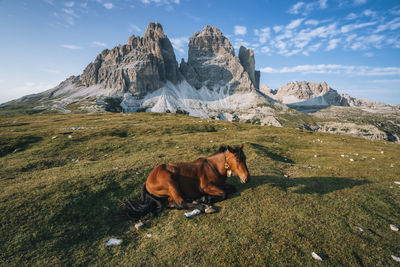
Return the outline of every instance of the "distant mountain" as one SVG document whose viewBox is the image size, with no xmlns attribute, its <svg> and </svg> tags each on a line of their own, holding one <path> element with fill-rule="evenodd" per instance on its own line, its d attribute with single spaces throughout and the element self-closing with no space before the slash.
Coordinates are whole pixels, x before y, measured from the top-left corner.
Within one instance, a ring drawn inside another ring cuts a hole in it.
<svg viewBox="0 0 400 267">
<path fill-rule="evenodd" d="M 303 81 L 299 82 L 294 80 L 294 82 L 290 82 L 276 90 L 272 90 L 265 86 L 263 86 L 262 91 L 273 99 L 281 102 L 291 107 L 296 108 L 318 107 L 337 106 L 360 107 L 374 107 L 387 106 L 385 104 L 364 99 L 350 97 L 348 94 L 340 94 L 329 86 L 326 82 L 319 83 Z"/>
<path fill-rule="evenodd" d="M 254 51 L 241 46 L 236 56 L 235 49 L 219 29 L 208 25 L 201 31 L 194 34 L 189 41 L 188 61 L 183 60 L 178 64 L 171 42 L 164 33 L 162 25 L 156 22 L 149 24 L 143 36 L 130 36 L 126 44 L 102 51 L 85 69 L 81 75 L 68 78 L 57 86 L 42 93 L 27 96 L 0 105 L 0 113 L 7 114 L 22 112 L 34 113 L 45 112 L 102 112 L 106 111 L 117 112 L 162 112 L 181 113 L 204 118 L 212 118 L 231 121 L 240 121 L 268 125 L 302 128 L 315 131 L 331 131 L 320 119 L 299 113 L 295 110 L 310 114 L 334 106 L 365 108 L 370 110 L 378 108 L 387 113 L 398 113 L 399 107 L 350 97 L 345 94 L 340 94 L 325 83 L 303 82 L 291 82 L 274 91 L 265 86 L 260 86 L 260 72 L 255 69 Z M 373 125 L 369 129 L 375 133 L 371 134 L 363 128 L 353 127 L 360 136 L 372 139 L 399 140 L 400 129 Z M 325 120 L 337 122 L 335 115 L 325 113 Z"/>
</svg>

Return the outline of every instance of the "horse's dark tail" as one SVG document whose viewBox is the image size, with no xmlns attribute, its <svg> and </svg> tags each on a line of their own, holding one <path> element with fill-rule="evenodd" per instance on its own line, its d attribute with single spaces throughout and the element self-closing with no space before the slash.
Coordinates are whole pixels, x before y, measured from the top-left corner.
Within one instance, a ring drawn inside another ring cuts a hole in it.
<svg viewBox="0 0 400 267">
<path fill-rule="evenodd" d="M 156 215 L 162 211 L 165 205 L 163 199 L 154 196 L 147 191 L 144 183 L 142 188 L 141 197 L 141 201 L 134 201 L 128 200 L 124 202 L 120 201 L 122 208 L 121 215 L 130 219 L 139 219 L 147 215 L 153 216 Z"/>
</svg>

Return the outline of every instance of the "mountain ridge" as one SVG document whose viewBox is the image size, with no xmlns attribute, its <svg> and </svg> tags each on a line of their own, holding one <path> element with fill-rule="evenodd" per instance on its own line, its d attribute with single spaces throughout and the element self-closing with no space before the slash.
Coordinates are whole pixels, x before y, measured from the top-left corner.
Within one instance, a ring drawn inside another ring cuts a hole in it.
<svg viewBox="0 0 400 267">
<path fill-rule="evenodd" d="M 241 46 L 236 56 L 233 46 L 220 30 L 207 24 L 202 30 L 195 33 L 189 40 L 188 61 L 183 60 L 178 64 L 172 45 L 160 24 L 156 22 L 151 22 L 142 37 L 133 35 L 129 37 L 126 44 L 103 50 L 84 70 L 81 75 L 69 77 L 57 86 L 41 93 L 23 97 L 0 105 L 0 110 L 15 110 L 29 108 L 31 113 L 57 111 L 65 113 L 74 112 L 139 112 L 143 111 L 181 113 L 199 117 L 233 121 L 239 121 L 267 125 L 301 128 L 317 131 L 331 131 L 315 114 L 332 106 L 340 106 L 362 108 L 370 112 L 386 112 L 398 114 L 400 107 L 351 97 L 345 94 L 340 94 L 324 82 L 320 83 L 301 81 L 290 82 L 276 90 L 272 90 L 260 83 L 260 71 L 256 70 L 254 51 Z M 395 123 L 393 127 L 379 127 L 372 125 L 373 133 L 364 134 L 362 128 L 353 127 L 359 136 L 372 139 L 390 139 L 399 140 L 400 132 Z M 336 120 L 334 112 L 324 114 L 326 120 Z"/>
</svg>

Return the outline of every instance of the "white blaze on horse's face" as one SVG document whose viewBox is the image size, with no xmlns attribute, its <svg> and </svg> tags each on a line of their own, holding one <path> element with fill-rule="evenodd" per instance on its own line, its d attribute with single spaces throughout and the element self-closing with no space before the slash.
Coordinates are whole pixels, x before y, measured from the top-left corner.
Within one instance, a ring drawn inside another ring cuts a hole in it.
<svg viewBox="0 0 400 267">
<path fill-rule="evenodd" d="M 232 170 L 233 172 L 239 176 L 241 183 L 247 183 L 250 179 L 250 175 L 248 169 L 247 170 L 246 158 L 243 152 L 243 145 L 239 146 L 241 147 L 232 147 L 228 146 L 227 153 L 227 161 L 229 166 Z"/>
</svg>

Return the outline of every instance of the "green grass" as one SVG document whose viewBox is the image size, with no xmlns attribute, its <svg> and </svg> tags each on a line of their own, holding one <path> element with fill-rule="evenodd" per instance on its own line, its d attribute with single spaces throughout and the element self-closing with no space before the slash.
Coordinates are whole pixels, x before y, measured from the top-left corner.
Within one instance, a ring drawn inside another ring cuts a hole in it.
<svg viewBox="0 0 400 267">
<path fill-rule="evenodd" d="M 187 266 L 265 265 L 274 266 L 321 265 L 336 266 L 341 265 L 396 266 L 390 255 L 400 256 L 400 234 L 389 229 L 390 224 L 400 224 L 400 187 L 392 182 L 400 180 L 400 149 L 399 144 L 298 130 L 200 119 L 182 115 L 138 113 L 124 116 L 120 114 L 42 114 L 0 118 L 0 266 L 33 265 L 101 265 L 162 265 Z M 216 205 L 218 213 L 187 219 L 181 210 L 166 210 L 158 217 L 147 219 L 145 230 L 137 231 L 133 226 L 133 222 L 119 219 L 115 214 L 119 209 L 118 200 L 137 198 L 142 185 L 151 169 L 162 162 L 188 161 L 213 153 L 221 144 L 244 144 L 248 167 L 252 177 L 250 183 L 241 186 L 235 176 L 229 181 L 238 187 L 238 192 Z M 112 237 L 123 239 L 122 245 L 107 248 L 104 243 Z M 313 250 L 325 260 L 321 264 L 311 258 Z M 72 127 L 87 127 L 74 131 Z M 358 231 L 357 226 L 364 228 L 364 232 Z"/>
</svg>

